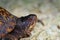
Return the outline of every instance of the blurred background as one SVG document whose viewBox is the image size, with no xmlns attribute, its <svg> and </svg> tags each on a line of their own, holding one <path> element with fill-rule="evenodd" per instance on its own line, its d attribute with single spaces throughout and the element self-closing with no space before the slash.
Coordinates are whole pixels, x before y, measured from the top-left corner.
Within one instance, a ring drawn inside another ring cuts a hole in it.
<svg viewBox="0 0 60 40">
<path fill-rule="evenodd" d="M 42 25 L 40 25 L 42 24 L 37 22 L 35 27 L 31 33 L 31 36 L 30 37 L 21 39 L 22 40 L 60 40 L 60 0 L 0 0 L 0 6 L 4 8 L 14 15 L 18 17 L 25 16 L 31 14 L 36 14 L 39 20 L 42 20 L 44 24 L 44 26 Z"/>
</svg>

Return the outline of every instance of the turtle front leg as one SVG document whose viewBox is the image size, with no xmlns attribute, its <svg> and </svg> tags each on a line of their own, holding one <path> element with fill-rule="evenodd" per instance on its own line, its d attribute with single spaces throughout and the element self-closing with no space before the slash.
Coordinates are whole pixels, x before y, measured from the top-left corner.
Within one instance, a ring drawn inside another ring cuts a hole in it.
<svg viewBox="0 0 60 40">
<path fill-rule="evenodd" d="M 12 35 L 7 35 L 3 38 L 1 39 L 4 40 L 17 40 L 19 39 Z"/>
</svg>

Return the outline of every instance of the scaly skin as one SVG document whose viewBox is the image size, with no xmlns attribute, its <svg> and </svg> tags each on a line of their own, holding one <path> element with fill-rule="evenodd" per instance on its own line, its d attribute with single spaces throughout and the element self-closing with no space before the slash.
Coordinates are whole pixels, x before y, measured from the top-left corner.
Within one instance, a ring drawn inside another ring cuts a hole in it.
<svg viewBox="0 0 60 40">
<path fill-rule="evenodd" d="M 4 36 L 13 30 L 16 24 L 16 19 L 17 17 L 13 15 L 6 10 L 4 8 L 0 7 L 0 38 L 4 37 Z"/>
<path fill-rule="evenodd" d="M 31 32 L 35 25 L 37 21 L 37 16 L 33 14 L 30 14 L 30 15 L 23 17 L 17 19 L 16 22 L 17 23 L 14 30 L 10 33 L 7 35 L 6 36 L 4 39 L 5 40 L 9 39 L 13 40 L 17 40 L 21 38 L 29 37 L 31 33 Z"/>
<path fill-rule="evenodd" d="M 33 29 L 37 21 L 37 16 L 35 14 L 31 14 L 27 16 L 18 18 L 18 17 L 15 16 L 10 13 L 6 10 L 4 8 L 0 7 L 0 37 L 1 39 L 0 40 L 18 40 L 22 38 L 25 38 L 30 36 L 31 32 Z M 44 24 L 40 21 L 42 25 Z"/>
</svg>

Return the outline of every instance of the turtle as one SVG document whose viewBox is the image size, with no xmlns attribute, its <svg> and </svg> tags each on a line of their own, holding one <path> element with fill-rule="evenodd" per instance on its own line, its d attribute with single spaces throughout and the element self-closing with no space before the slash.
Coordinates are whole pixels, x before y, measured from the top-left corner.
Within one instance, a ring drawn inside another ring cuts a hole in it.
<svg viewBox="0 0 60 40">
<path fill-rule="evenodd" d="M 31 14 L 27 16 L 21 17 L 17 17 L 9 12 L 5 9 L 1 7 L 0 8 L 0 39 L 3 40 L 1 39 L 5 40 L 9 40 L 7 39 L 12 40 L 17 40 L 21 38 L 29 37 L 31 33 L 31 32 L 35 25 L 37 20 L 37 16 L 35 14 Z"/>
<path fill-rule="evenodd" d="M 1 7 L 0 8 L 0 40 L 20 40 L 22 38 L 30 37 L 31 33 L 31 32 L 34 28 L 36 24 L 37 20 L 39 22 L 37 17 L 38 16 L 34 14 L 30 14 L 26 16 L 18 17 L 12 14 L 5 9 Z M 44 24 L 40 21 L 42 24 L 42 25 Z"/>
<path fill-rule="evenodd" d="M 14 30 L 6 35 L 4 39 L 7 40 L 7 39 L 12 40 L 17 40 L 23 38 L 29 37 L 31 34 L 31 32 L 35 25 L 37 20 L 36 21 L 37 17 L 36 16 L 31 14 L 32 15 L 30 15 L 23 17 L 19 18 L 15 21 L 17 21 L 17 25 L 16 23 Z"/>
</svg>

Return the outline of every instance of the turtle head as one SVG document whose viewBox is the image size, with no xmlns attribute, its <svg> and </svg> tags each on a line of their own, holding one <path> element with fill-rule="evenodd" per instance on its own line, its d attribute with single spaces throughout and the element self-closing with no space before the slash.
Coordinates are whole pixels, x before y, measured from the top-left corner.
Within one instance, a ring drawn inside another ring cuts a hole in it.
<svg viewBox="0 0 60 40">
<path fill-rule="evenodd" d="M 17 26 L 22 32 L 23 29 L 23 32 L 29 35 L 30 35 L 30 34 L 33 29 L 35 25 L 37 20 L 37 16 L 34 14 L 30 14 L 30 15 L 23 17 L 19 18 L 16 20 Z"/>
</svg>

